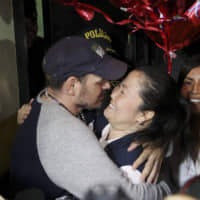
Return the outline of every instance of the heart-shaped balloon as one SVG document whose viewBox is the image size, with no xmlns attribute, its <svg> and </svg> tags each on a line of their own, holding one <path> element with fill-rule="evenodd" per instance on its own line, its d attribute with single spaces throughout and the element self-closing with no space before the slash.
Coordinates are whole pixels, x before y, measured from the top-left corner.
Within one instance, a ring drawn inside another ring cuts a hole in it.
<svg viewBox="0 0 200 200">
<path fill-rule="evenodd" d="M 164 31 L 167 36 L 168 34 L 168 47 L 170 51 L 175 51 L 181 49 L 186 46 L 188 46 L 192 42 L 197 39 L 200 38 L 200 1 L 197 0 L 184 14 L 182 18 L 175 18 L 169 22 L 168 23 L 167 22 L 165 27 L 163 27 L 163 33 Z M 160 47 L 166 51 L 167 50 L 163 39 L 162 32 L 160 33 L 158 32 L 146 31 L 147 35 Z"/>
<path fill-rule="evenodd" d="M 84 20 L 89 21 L 90 21 L 94 18 L 95 12 L 95 11 L 88 8 L 85 8 L 75 7 L 76 12 L 80 15 L 78 16 L 81 16 Z"/>
</svg>

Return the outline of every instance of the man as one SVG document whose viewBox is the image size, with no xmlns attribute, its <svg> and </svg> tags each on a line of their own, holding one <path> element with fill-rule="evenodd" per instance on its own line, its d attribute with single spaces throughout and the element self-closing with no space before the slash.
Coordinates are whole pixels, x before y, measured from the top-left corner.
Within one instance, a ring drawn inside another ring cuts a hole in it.
<svg viewBox="0 0 200 200">
<path fill-rule="evenodd" d="M 101 104 L 103 91 L 110 88 L 108 80 L 113 80 L 118 79 L 124 75 L 127 68 L 126 64 L 106 54 L 104 50 L 97 44 L 75 36 L 65 38 L 56 43 L 47 53 L 44 62 L 44 71 L 47 76 L 48 83 L 48 87 L 38 95 L 37 99 L 32 104 L 32 109 L 28 118 L 20 128 L 13 149 L 11 159 L 11 176 L 15 185 L 16 191 L 26 188 L 35 187 L 41 189 L 45 192 L 47 199 L 53 199 L 66 194 L 69 192 L 78 198 L 82 198 L 87 190 L 97 184 L 119 184 L 128 194 L 128 195 L 137 199 L 162 199 L 164 195 L 170 192 L 168 186 L 163 182 L 156 185 L 147 184 L 135 185 L 131 185 L 126 178 L 122 177 L 121 171 L 112 163 L 100 146 L 98 141 L 89 128 L 77 117 L 84 108 L 89 109 L 98 107 Z"/>
</svg>

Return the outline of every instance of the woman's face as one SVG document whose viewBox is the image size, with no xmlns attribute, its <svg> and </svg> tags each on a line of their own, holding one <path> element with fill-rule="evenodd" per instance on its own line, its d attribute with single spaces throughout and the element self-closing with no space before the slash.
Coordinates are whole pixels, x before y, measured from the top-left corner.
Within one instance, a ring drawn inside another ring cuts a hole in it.
<svg viewBox="0 0 200 200">
<path fill-rule="evenodd" d="M 140 92 L 144 85 L 144 82 L 145 76 L 142 72 L 134 70 L 134 71 L 130 72 L 126 78 L 117 86 L 113 89 L 111 96 L 111 100 L 110 103 L 104 111 L 105 116 L 111 124 L 111 125 L 116 127 L 121 130 L 124 130 L 129 128 L 130 127 L 135 125 L 139 116 L 142 113 L 139 109 L 140 105 L 144 102 L 140 96 Z"/>
<path fill-rule="evenodd" d="M 184 97 L 185 98 L 189 100 L 192 105 L 192 110 L 193 112 L 198 113 L 200 112 L 200 65 L 195 68 L 194 68 L 189 72 L 184 80 L 183 86 L 182 87 L 181 92 Z"/>
</svg>

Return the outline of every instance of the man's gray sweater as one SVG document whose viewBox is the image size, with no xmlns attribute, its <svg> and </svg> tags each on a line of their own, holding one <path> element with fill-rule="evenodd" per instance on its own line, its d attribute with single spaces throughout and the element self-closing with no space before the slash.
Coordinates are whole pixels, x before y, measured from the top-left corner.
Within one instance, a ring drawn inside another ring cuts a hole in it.
<svg viewBox="0 0 200 200">
<path fill-rule="evenodd" d="M 100 145 L 93 132 L 80 120 L 74 116 L 63 107 L 55 103 L 44 101 L 38 95 L 36 104 L 40 105 L 40 110 L 34 120 L 36 121 L 37 127 L 28 127 L 28 128 L 36 130 L 34 134 L 36 135 L 36 145 L 40 163 L 45 172 L 51 181 L 59 187 L 68 191 L 77 197 L 82 198 L 87 191 L 93 187 L 100 184 L 111 185 L 120 185 L 124 190 L 132 199 L 143 200 L 162 200 L 164 196 L 170 193 L 170 189 L 164 181 L 162 181 L 157 184 L 149 184 L 145 183 L 134 185 L 130 183 L 120 170 L 108 157 Z M 18 165 L 17 160 L 11 164 L 14 165 Z M 20 147 L 15 143 L 15 149 Z M 26 140 L 20 142 L 30 142 Z M 27 178 L 31 185 L 31 180 Z M 21 170 L 19 166 L 17 170 Z M 37 176 L 33 178 L 37 180 Z M 13 158 L 15 153 L 13 151 Z M 25 159 L 24 162 L 28 162 Z"/>
</svg>

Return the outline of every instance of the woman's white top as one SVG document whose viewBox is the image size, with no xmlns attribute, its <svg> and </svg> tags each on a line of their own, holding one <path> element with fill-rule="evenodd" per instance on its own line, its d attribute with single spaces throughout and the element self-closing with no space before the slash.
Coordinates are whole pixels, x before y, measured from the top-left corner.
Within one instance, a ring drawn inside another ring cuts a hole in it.
<svg viewBox="0 0 200 200">
<path fill-rule="evenodd" d="M 140 171 L 136 169 L 136 170 L 133 169 L 131 165 L 123 165 L 125 166 L 121 166 L 120 168 L 123 172 L 126 177 L 128 177 L 128 178 L 133 184 L 137 184 L 141 183 L 140 177 L 141 179 L 141 173 Z M 103 148 L 107 147 L 105 146 L 107 145 L 117 140 L 118 140 L 124 136 L 109 140 L 107 139 L 109 135 L 110 129 L 110 124 L 108 124 L 108 126 L 107 124 L 103 130 L 102 129 L 102 134 L 100 140 L 99 140 L 101 145 L 102 145 Z"/>
<path fill-rule="evenodd" d="M 198 157 L 198 158 L 196 162 L 193 161 L 190 156 L 187 156 L 185 160 L 180 164 L 179 171 L 179 186 L 182 187 L 188 180 L 197 175 L 200 175 L 200 151 Z"/>
</svg>

